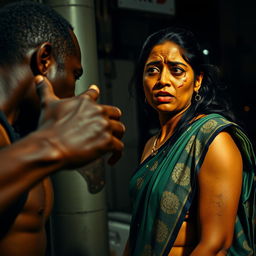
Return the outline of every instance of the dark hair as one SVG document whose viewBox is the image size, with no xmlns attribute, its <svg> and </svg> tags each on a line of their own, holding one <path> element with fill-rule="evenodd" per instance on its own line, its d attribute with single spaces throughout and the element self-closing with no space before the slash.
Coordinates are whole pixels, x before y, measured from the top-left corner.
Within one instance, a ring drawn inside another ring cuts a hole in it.
<svg viewBox="0 0 256 256">
<path fill-rule="evenodd" d="M 63 17 L 47 5 L 26 1 L 22 1 L 6 5 L 0 9 L 0 65 L 10 65 L 22 61 L 25 55 L 29 49 L 39 46 L 42 42 L 48 42 L 52 44 L 53 50 L 53 55 L 60 67 L 63 66 L 65 57 L 74 53 L 74 44 L 70 32 L 73 28 Z"/>
<path fill-rule="evenodd" d="M 201 86 L 199 92 L 201 99 L 200 101 L 196 101 L 194 97 L 192 97 L 192 103 L 189 109 L 185 112 L 178 125 L 176 130 L 184 128 L 184 126 L 196 116 L 200 114 L 220 113 L 228 119 L 232 121 L 234 120 L 234 116 L 230 108 L 230 103 L 223 97 L 223 93 L 226 88 L 222 82 L 221 82 L 219 69 L 215 65 L 210 65 L 193 33 L 187 29 L 174 27 L 170 27 L 158 31 L 149 36 L 146 40 L 142 48 L 138 61 L 133 80 L 136 86 L 136 90 L 138 94 L 138 100 L 144 100 L 144 93 L 142 84 L 143 80 L 143 76 L 144 66 L 153 47 L 166 41 L 170 41 L 180 46 L 184 50 L 183 57 L 191 66 L 196 77 L 202 73 L 204 74 Z"/>
</svg>

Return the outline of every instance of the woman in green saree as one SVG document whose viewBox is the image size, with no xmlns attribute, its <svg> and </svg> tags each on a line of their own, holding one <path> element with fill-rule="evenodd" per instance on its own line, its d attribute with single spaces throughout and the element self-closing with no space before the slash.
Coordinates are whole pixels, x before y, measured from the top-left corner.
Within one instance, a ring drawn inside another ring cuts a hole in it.
<svg viewBox="0 0 256 256">
<path fill-rule="evenodd" d="M 232 115 L 225 101 L 221 101 L 218 94 L 218 78 L 216 68 L 207 64 L 199 45 L 191 32 L 183 29 L 167 28 L 151 35 L 144 44 L 139 60 L 136 79 L 136 84 L 142 88 L 148 105 L 157 111 L 161 127 L 159 133 L 151 138 L 146 144 L 141 159 L 141 163 L 131 179 L 130 190 L 133 205 L 131 226 L 129 238 L 124 255 L 141 256 L 147 255 L 158 256 L 162 255 L 181 256 L 221 256 L 225 255 L 240 256 L 255 255 L 255 158 L 252 146 L 243 130 L 233 120 Z"/>
</svg>

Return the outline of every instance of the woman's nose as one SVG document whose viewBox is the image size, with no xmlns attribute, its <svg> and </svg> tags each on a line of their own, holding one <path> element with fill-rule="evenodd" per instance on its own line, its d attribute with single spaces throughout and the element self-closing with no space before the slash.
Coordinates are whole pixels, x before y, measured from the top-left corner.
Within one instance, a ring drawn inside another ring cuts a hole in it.
<svg viewBox="0 0 256 256">
<path fill-rule="evenodd" d="M 171 81 L 171 75 L 170 71 L 166 68 L 163 68 L 160 74 L 159 79 L 159 83 L 162 85 L 171 86 L 172 82 Z"/>
</svg>

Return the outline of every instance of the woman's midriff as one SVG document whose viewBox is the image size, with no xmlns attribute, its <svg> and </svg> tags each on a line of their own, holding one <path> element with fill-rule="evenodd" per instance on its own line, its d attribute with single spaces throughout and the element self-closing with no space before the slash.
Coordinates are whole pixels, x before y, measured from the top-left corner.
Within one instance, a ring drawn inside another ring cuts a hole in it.
<svg viewBox="0 0 256 256">
<path fill-rule="evenodd" d="M 198 242 L 198 233 L 197 228 L 195 215 L 194 214 L 190 215 L 188 214 L 185 219 L 183 223 L 172 248 L 169 254 L 169 256 L 188 256 L 193 250 Z"/>
</svg>

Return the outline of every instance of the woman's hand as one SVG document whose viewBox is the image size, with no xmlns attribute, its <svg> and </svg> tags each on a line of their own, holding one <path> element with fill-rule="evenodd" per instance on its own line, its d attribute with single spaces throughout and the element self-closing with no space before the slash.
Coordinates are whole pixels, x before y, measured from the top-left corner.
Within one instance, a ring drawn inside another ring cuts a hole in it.
<svg viewBox="0 0 256 256">
<path fill-rule="evenodd" d="M 191 255 L 192 256 L 224 256 L 232 244 L 232 240 L 234 231 L 234 227 L 241 190 L 242 182 L 242 172 L 243 166 L 241 154 L 238 148 L 230 135 L 226 132 L 221 132 L 213 141 L 210 146 L 198 176 L 199 184 L 198 210 L 200 237 L 200 242 Z"/>
</svg>

